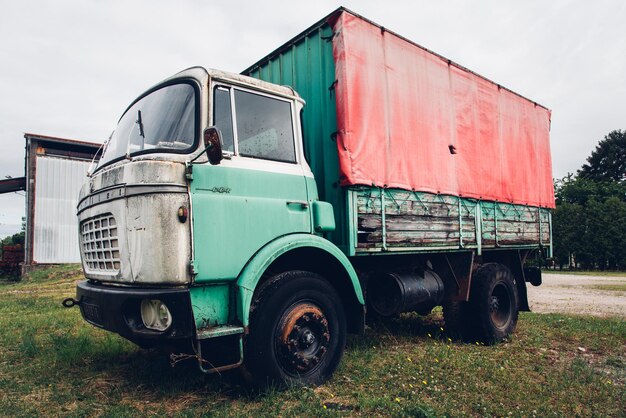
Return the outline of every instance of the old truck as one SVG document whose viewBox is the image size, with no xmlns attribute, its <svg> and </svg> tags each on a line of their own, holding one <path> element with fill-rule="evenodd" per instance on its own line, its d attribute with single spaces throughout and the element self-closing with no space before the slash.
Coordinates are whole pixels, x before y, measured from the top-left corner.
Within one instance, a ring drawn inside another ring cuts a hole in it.
<svg viewBox="0 0 626 418">
<path fill-rule="evenodd" d="M 77 208 L 82 259 L 86 280 L 78 284 L 75 298 L 66 299 L 65 306 L 79 305 L 84 320 L 145 347 L 168 347 L 193 357 L 205 373 L 244 366 L 256 380 L 284 385 L 320 383 L 331 377 L 342 357 L 347 333 L 364 333 L 366 316 L 393 317 L 406 312 L 427 313 L 441 305 L 448 334 L 492 344 L 508 337 L 515 329 L 519 310 L 528 310 L 526 283 L 541 284 L 540 271 L 524 266 L 531 254 L 551 252 L 551 213 L 554 203 L 549 142 L 550 110 L 341 7 L 239 74 L 195 67 L 181 72 L 147 90 L 125 110 L 97 166 L 84 185 Z"/>
</svg>

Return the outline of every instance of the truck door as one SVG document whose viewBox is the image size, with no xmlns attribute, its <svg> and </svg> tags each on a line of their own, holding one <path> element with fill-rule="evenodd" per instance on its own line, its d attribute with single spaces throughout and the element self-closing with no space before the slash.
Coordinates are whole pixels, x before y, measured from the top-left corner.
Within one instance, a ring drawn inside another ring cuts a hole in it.
<svg viewBox="0 0 626 418">
<path fill-rule="evenodd" d="M 191 184 L 194 250 L 194 264 L 197 282 L 234 279 L 252 256 L 267 243 L 283 235 L 301 232 L 311 232 L 311 222 L 305 181 L 295 127 L 295 111 L 293 101 L 241 88 L 224 85 L 218 85 L 213 88 L 213 123 L 221 132 L 225 157 L 219 165 L 202 164 L 194 166 Z"/>
</svg>

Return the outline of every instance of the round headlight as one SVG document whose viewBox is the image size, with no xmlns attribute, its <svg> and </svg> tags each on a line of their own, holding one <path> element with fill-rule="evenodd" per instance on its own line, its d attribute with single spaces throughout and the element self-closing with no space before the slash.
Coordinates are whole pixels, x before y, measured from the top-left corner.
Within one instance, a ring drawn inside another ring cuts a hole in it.
<svg viewBox="0 0 626 418">
<path fill-rule="evenodd" d="M 168 329 L 172 322 L 172 317 L 166 305 L 162 301 L 145 299 L 141 304 L 141 314 L 142 320 L 146 328 L 160 331 L 164 331 Z"/>
</svg>

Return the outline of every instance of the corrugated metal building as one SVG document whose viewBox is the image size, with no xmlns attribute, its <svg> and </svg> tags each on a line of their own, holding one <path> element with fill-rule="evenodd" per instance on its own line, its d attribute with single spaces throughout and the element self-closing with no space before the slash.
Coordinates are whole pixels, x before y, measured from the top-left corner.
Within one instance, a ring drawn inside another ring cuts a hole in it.
<svg viewBox="0 0 626 418">
<path fill-rule="evenodd" d="M 25 179 L 26 197 L 26 222 L 25 263 L 26 267 L 37 264 L 80 263 L 76 209 L 79 192 L 89 168 L 101 145 L 93 143 L 26 133 L 25 137 L 26 143 Z"/>
</svg>

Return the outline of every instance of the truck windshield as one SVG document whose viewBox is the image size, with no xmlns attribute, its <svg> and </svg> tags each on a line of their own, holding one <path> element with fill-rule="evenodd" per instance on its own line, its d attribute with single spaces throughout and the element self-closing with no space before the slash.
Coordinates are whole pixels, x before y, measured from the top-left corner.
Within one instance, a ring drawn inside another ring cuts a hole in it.
<svg viewBox="0 0 626 418">
<path fill-rule="evenodd" d="M 125 113 L 120 120 L 115 131 L 106 147 L 98 166 L 100 167 L 125 156 L 151 152 L 183 152 L 189 149 L 195 142 L 196 110 L 195 90 L 190 84 L 182 83 L 163 87 L 145 96 L 133 104 Z"/>
</svg>

